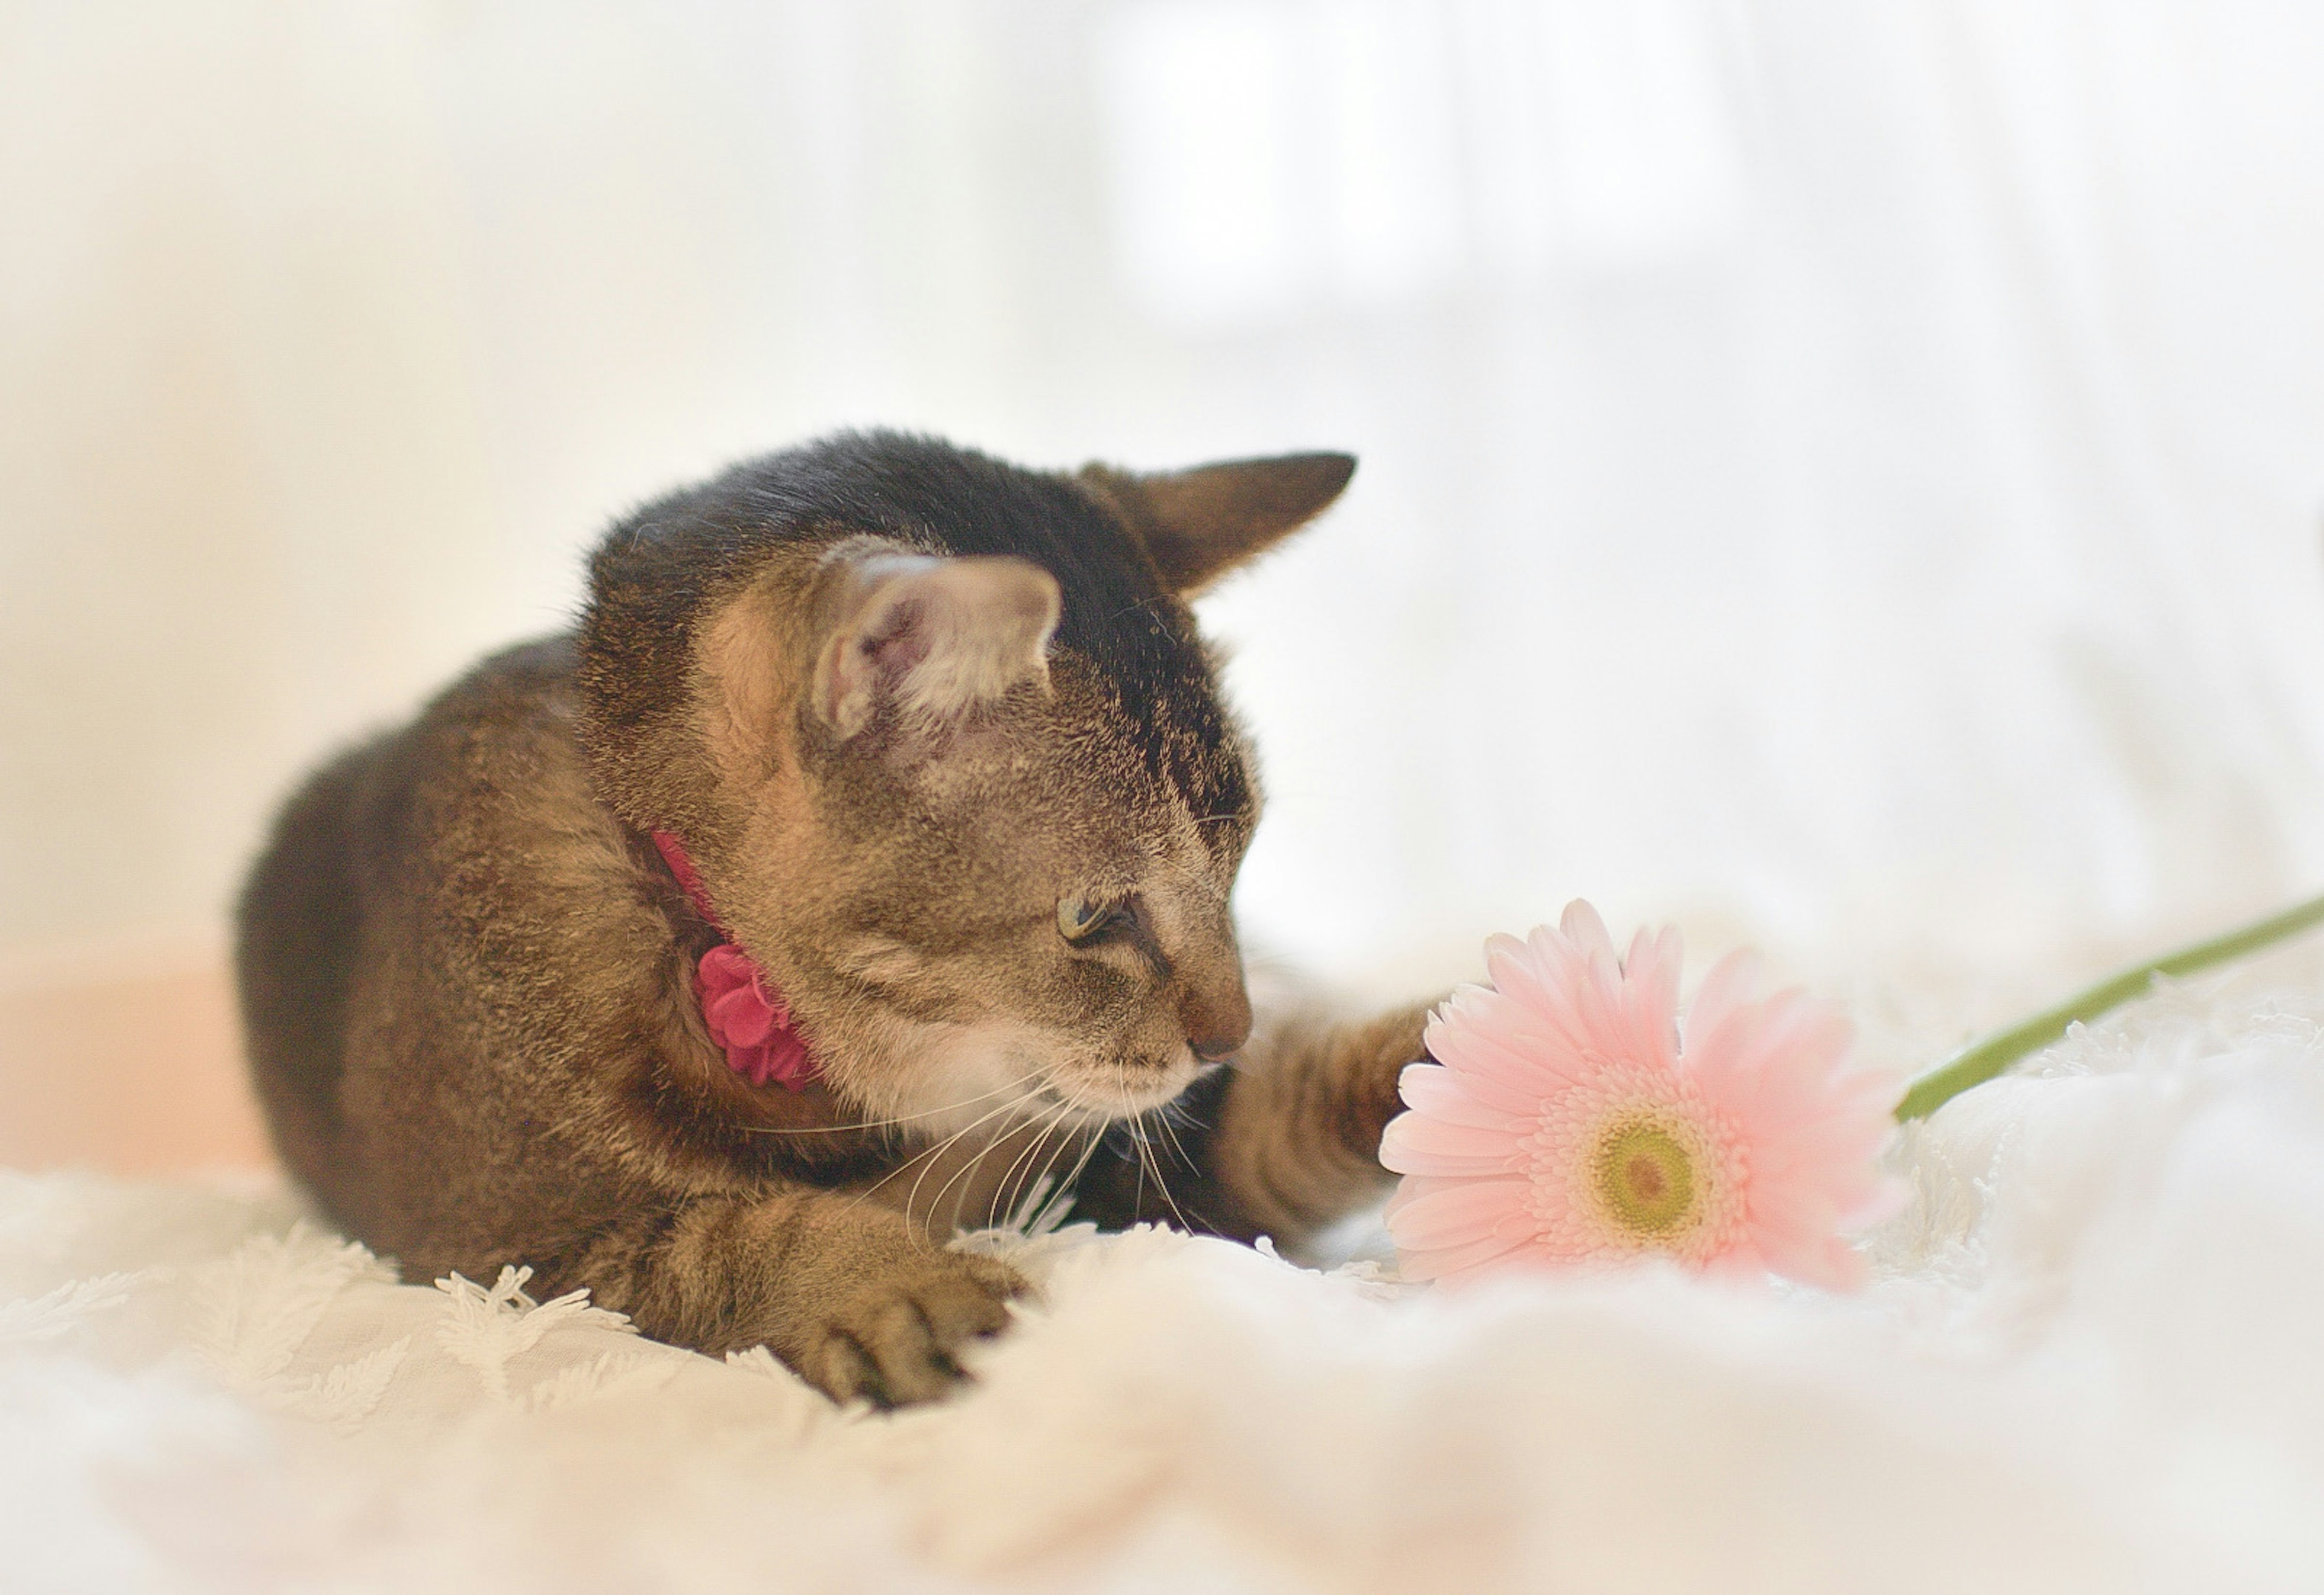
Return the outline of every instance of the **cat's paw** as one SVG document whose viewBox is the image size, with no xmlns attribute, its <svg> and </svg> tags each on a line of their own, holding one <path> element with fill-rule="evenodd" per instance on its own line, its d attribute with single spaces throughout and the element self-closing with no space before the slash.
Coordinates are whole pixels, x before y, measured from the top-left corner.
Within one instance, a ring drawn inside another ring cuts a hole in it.
<svg viewBox="0 0 2324 1595">
<path fill-rule="evenodd" d="M 1021 1275 L 991 1258 L 932 1251 L 850 1290 L 816 1318 L 795 1365 L 800 1375 L 840 1403 L 861 1397 L 885 1408 L 940 1398 L 965 1377 L 955 1354 L 967 1341 L 997 1334 L 1009 1322 L 1008 1302 L 1029 1290 Z"/>
</svg>

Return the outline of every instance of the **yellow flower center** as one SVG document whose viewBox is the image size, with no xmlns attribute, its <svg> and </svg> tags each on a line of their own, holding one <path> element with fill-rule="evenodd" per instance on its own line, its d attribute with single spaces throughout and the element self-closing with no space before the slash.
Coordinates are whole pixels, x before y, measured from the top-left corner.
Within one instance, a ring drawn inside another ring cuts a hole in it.
<svg viewBox="0 0 2324 1595">
<path fill-rule="evenodd" d="M 1643 1240 L 1666 1240 L 1680 1232 L 1695 1214 L 1698 1179 L 1690 1148 L 1668 1129 L 1652 1120 L 1633 1120 L 1613 1124 L 1597 1149 L 1591 1166 L 1593 1184 L 1610 1218 Z"/>
</svg>

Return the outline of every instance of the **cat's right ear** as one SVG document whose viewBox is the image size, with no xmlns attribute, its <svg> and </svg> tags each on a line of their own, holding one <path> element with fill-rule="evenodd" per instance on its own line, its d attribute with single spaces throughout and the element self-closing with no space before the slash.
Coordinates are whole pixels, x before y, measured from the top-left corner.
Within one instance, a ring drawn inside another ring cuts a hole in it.
<svg viewBox="0 0 2324 1595">
<path fill-rule="evenodd" d="M 1314 518 L 1339 498 L 1358 464 L 1352 456 L 1338 453 L 1309 453 L 1215 463 L 1176 472 L 1136 474 L 1101 465 L 1087 466 L 1080 474 L 1082 483 L 1114 505 L 1144 546 L 1166 587 L 1176 595 L 1192 596 Z"/>
<path fill-rule="evenodd" d="M 1053 576 L 1028 560 L 1000 557 L 946 557 L 884 553 L 841 560 L 824 594 L 825 629 L 808 681 L 812 711 L 843 741 L 859 734 L 886 708 L 907 728 L 923 733 L 949 727 L 973 708 L 1028 682 L 1047 687 L 1048 645 L 1060 614 L 1060 590 Z"/>
</svg>

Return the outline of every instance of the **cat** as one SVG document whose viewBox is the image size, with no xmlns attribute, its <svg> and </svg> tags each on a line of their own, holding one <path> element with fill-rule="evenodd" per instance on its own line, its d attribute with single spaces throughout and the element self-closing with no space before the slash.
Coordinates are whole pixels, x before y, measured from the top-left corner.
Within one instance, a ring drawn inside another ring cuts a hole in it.
<svg viewBox="0 0 2324 1595">
<path fill-rule="evenodd" d="M 919 436 L 847 433 L 750 461 L 628 515 L 596 547 L 577 628 L 489 658 L 400 728 L 327 763 L 287 803 L 237 908 L 237 974 L 254 1074 L 281 1160 L 332 1221 L 419 1279 L 524 1261 L 549 1291 L 582 1288 L 652 1336 L 711 1353 L 762 1345 L 832 1398 L 891 1406 L 938 1397 L 961 1378 L 963 1345 L 1001 1330 L 1026 1282 L 1002 1261 L 945 1249 L 943 1237 L 1003 1215 L 1047 1175 L 1063 1179 L 1077 1215 L 1114 1228 L 1146 1220 L 1294 1246 L 1388 1188 L 1375 1154 L 1403 1065 L 1423 1058 L 1424 1003 L 1347 1023 L 1293 1004 L 1254 1015 L 1229 899 L 1260 807 L 1250 751 L 1186 601 L 1330 506 L 1356 466 L 1339 453 L 1226 462 L 1169 474 L 1034 472 Z M 713 1024 L 730 991 L 792 1047 L 779 1075 Z"/>
</svg>

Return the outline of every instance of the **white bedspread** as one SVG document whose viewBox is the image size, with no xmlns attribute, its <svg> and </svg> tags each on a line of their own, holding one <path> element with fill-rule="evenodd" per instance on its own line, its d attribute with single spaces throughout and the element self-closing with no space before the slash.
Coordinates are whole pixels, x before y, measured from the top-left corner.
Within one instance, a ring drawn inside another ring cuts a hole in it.
<svg viewBox="0 0 2324 1595">
<path fill-rule="evenodd" d="M 531 1304 L 520 1278 L 401 1286 L 365 1252 L 305 1224 L 278 1190 L 0 1176 L 0 1585 L 11 1590 L 847 1589 L 2006 1590 L 2324 1588 L 2324 995 L 2272 979 L 2163 994 L 1949 1109 L 1898 1149 L 1918 1197 L 1876 1240 L 1881 1277 L 1863 1297 L 1718 1289 L 1670 1274 L 1528 1279 L 1459 1295 L 1430 1294 L 1168 1232 L 1001 1238 L 1047 1296 L 979 1360 L 974 1391 L 942 1407 L 892 1416 L 834 1411 L 761 1354 L 720 1362 L 648 1342 L 579 1300 Z"/>
</svg>

